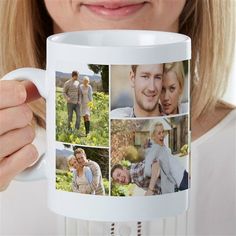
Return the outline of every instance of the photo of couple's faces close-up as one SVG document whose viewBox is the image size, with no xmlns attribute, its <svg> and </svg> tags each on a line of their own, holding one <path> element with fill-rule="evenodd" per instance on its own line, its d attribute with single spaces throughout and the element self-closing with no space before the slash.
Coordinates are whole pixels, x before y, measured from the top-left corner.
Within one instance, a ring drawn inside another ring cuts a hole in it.
<svg viewBox="0 0 236 236">
<path fill-rule="evenodd" d="M 79 69 L 71 71 L 56 71 L 56 139 L 57 143 L 56 154 L 56 190 L 65 191 L 85 194 L 115 196 L 146 196 L 167 194 L 185 190 L 189 188 L 190 175 L 189 168 L 189 61 L 176 62 L 159 64 L 125 65 L 81 65 Z"/>
<path fill-rule="evenodd" d="M 143 65 L 119 66 L 113 65 L 111 71 L 112 82 L 111 87 L 111 118 L 136 117 L 149 117 L 164 116 L 188 113 L 188 61 L 178 62 L 161 64 Z"/>
</svg>

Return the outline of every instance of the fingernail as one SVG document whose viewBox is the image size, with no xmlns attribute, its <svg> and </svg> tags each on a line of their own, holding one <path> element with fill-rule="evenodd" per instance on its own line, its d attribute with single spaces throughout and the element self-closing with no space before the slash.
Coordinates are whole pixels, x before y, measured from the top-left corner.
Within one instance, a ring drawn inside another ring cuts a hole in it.
<svg viewBox="0 0 236 236">
<path fill-rule="evenodd" d="M 35 146 L 34 145 L 30 146 L 32 147 L 30 150 L 31 153 L 29 155 L 30 163 L 32 163 L 28 166 L 30 167 L 34 165 L 38 160 L 39 159 L 39 155 L 37 150 Z"/>
</svg>

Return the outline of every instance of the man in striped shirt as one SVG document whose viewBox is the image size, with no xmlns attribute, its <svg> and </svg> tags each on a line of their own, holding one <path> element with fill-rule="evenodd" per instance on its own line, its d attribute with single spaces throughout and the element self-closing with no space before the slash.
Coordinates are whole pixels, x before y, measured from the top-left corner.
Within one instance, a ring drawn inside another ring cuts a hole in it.
<svg viewBox="0 0 236 236">
<path fill-rule="evenodd" d="M 144 175 L 145 162 L 145 159 L 144 161 L 137 163 L 131 164 L 130 168 L 129 169 L 119 164 L 114 165 L 111 170 L 111 176 L 114 182 L 116 182 L 123 185 L 128 185 L 129 183 L 133 183 L 135 184 L 146 191 L 145 195 L 155 195 L 160 194 L 160 187 L 159 170 L 159 163 L 155 161 L 152 165 L 152 173 L 151 177 L 148 177 Z"/>
<path fill-rule="evenodd" d="M 71 77 L 72 78 L 67 81 L 66 81 L 63 87 L 63 95 L 67 102 L 68 118 L 68 129 L 71 129 L 71 125 L 73 116 L 73 112 L 75 112 L 76 116 L 75 129 L 77 129 L 78 130 L 80 126 L 80 103 L 79 98 L 80 93 L 79 80 L 78 82 L 79 75 L 77 71 L 73 71 Z"/>
</svg>

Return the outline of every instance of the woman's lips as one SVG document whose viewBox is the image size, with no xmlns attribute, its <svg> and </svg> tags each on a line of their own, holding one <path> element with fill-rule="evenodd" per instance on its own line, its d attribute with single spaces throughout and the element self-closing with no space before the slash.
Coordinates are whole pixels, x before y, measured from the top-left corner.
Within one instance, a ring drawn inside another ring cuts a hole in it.
<svg viewBox="0 0 236 236">
<path fill-rule="evenodd" d="M 121 17 L 125 17 L 133 14 L 137 12 L 142 9 L 145 5 L 147 3 L 143 2 L 141 3 L 131 4 L 115 3 L 93 4 L 82 4 L 82 6 L 86 7 L 88 10 L 100 16 L 112 19 L 118 19 Z"/>
</svg>

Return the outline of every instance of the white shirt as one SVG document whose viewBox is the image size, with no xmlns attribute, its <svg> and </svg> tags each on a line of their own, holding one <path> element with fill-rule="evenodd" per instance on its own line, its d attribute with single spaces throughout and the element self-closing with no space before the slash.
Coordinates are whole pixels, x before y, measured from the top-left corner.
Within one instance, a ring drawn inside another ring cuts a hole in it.
<svg viewBox="0 0 236 236">
<path fill-rule="evenodd" d="M 119 108 L 115 109 L 110 112 L 110 118 L 117 118 L 132 117 L 136 117 L 134 116 L 133 107 L 122 107 L 124 108 Z"/>
<path fill-rule="evenodd" d="M 188 215 L 189 230 L 188 234 L 197 235 L 236 235 L 236 109 L 228 115 L 217 125 L 203 136 L 192 143 L 192 169 L 191 194 L 190 205 Z"/>
</svg>

